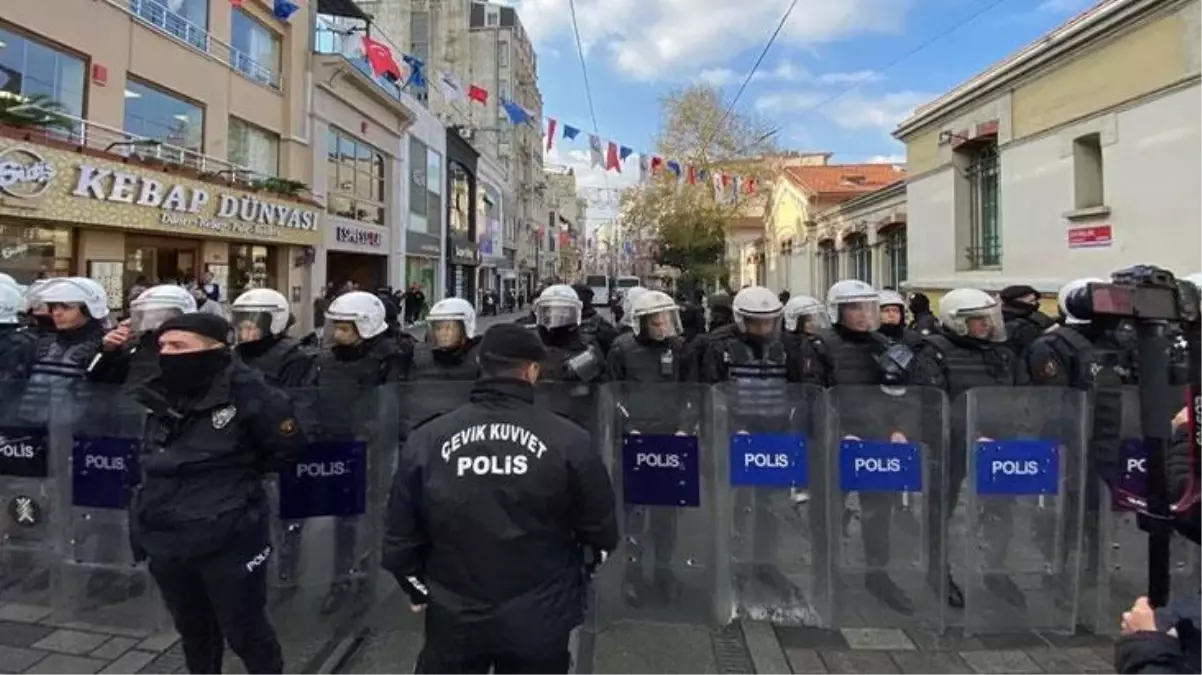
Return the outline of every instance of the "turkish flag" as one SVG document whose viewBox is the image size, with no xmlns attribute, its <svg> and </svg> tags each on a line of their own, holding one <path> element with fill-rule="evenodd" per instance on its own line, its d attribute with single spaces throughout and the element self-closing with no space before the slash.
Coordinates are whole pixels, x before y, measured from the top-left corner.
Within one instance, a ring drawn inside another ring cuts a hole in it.
<svg viewBox="0 0 1202 675">
<path fill-rule="evenodd" d="M 469 89 L 468 96 L 470 100 L 476 101 L 482 104 L 487 104 L 488 98 L 488 91 L 476 85 L 471 85 Z"/>
<path fill-rule="evenodd" d="M 400 67 L 387 46 L 364 35 L 362 39 L 362 48 L 365 56 L 372 70 L 376 75 L 390 77 L 394 81 L 400 81 L 402 76 Z"/>
</svg>

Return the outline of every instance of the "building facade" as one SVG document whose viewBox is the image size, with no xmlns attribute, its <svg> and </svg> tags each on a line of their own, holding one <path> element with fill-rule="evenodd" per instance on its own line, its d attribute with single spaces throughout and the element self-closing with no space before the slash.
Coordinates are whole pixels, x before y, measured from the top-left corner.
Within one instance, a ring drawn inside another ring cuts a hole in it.
<svg viewBox="0 0 1202 675">
<path fill-rule="evenodd" d="M 308 268 L 325 238 L 327 223 L 323 207 L 312 198 L 311 132 L 306 121 L 306 73 L 310 50 L 310 18 L 304 5 L 285 22 L 274 17 L 269 7 L 251 1 L 238 8 L 218 0 L 132 1 L 49 0 L 37 3 L 14 3 L 0 19 L 0 95 L 61 110 L 50 127 L 4 127 L 0 139 L 0 162 L 7 168 L 0 193 L 0 270 L 26 283 L 39 276 L 88 275 L 105 285 L 114 309 L 123 307 L 134 284 L 188 280 L 212 274 L 226 301 L 249 288 L 268 287 L 280 290 L 298 306 L 306 306 L 313 291 Z"/>
<path fill-rule="evenodd" d="M 398 242 L 405 257 L 404 285 L 407 289 L 417 283 L 431 301 L 445 296 L 445 247 L 447 195 L 446 146 L 447 132 L 436 116 L 423 106 L 414 110 L 415 122 L 410 128 L 402 161 L 408 172 L 406 203 L 408 213 L 404 242 Z"/>
<path fill-rule="evenodd" d="M 1074 277 L 1105 276 L 1113 270 L 1139 263 L 1156 264 L 1182 274 L 1198 270 L 1202 231 L 1197 189 L 1202 179 L 1199 10 L 1198 0 L 1110 0 L 1100 3 L 1017 54 L 915 112 L 898 127 L 894 136 L 906 143 L 908 163 L 907 206 L 910 215 L 907 257 L 910 288 L 937 292 L 964 285 L 993 291 L 1010 284 L 1029 284 L 1050 295 Z"/>
<path fill-rule="evenodd" d="M 491 291 L 500 293 L 502 287 L 499 269 L 504 269 L 505 261 L 503 250 L 504 233 L 502 228 L 509 205 L 505 202 L 506 176 L 502 168 L 485 154 L 481 154 L 478 159 L 477 214 L 476 241 L 479 253 L 480 263 L 477 287 L 480 292 Z"/>
<path fill-rule="evenodd" d="M 446 130 L 447 165 L 446 206 L 447 240 L 445 245 L 447 277 L 446 284 L 446 296 L 467 299 L 478 307 L 477 288 L 480 257 L 477 242 L 479 185 L 478 172 L 479 154 L 468 141 L 461 136 L 456 127 Z"/>
</svg>

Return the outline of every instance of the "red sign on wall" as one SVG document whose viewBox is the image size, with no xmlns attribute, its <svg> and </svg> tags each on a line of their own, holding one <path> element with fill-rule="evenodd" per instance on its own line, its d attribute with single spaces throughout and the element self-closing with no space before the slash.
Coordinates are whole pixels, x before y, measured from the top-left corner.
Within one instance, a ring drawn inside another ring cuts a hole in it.
<svg viewBox="0 0 1202 675">
<path fill-rule="evenodd" d="M 1111 224 L 1085 227 L 1071 228 L 1067 231 L 1069 249 L 1099 247 L 1108 247 L 1112 245 L 1113 241 Z"/>
</svg>

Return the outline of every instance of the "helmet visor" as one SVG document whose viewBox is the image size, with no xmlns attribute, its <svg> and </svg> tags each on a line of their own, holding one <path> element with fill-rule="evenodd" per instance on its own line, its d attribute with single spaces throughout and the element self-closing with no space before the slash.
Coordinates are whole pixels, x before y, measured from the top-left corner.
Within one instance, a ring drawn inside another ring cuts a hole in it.
<svg viewBox="0 0 1202 675">
<path fill-rule="evenodd" d="M 956 331 L 960 334 L 974 339 L 998 342 L 1006 342 L 1006 331 L 1000 303 L 996 303 L 989 307 L 960 309 L 953 313 L 952 318 L 955 323 Z"/>
<path fill-rule="evenodd" d="M 576 307 L 563 305 L 557 306 L 540 304 L 536 309 L 536 320 L 539 326 L 548 329 L 552 329 L 579 324 L 580 316 L 579 311 Z"/>
<path fill-rule="evenodd" d="M 767 337 L 780 332 L 783 319 L 783 314 L 767 314 L 761 315 L 747 314 L 736 312 L 734 318 L 737 328 L 742 332 L 752 335 Z"/>
<path fill-rule="evenodd" d="M 683 331 L 678 309 L 653 312 L 641 315 L 632 326 L 636 335 L 644 336 L 656 341 L 660 341 L 681 335 Z"/>
<path fill-rule="evenodd" d="M 455 347 L 462 344 L 466 333 L 463 320 L 458 318 L 444 318 L 440 319 L 428 319 L 428 327 L 426 333 L 426 342 L 435 349 L 446 349 Z"/>
<path fill-rule="evenodd" d="M 231 314 L 231 322 L 234 328 L 235 345 L 260 341 L 271 336 L 272 313 L 267 311 L 252 309 L 240 309 L 234 308 Z"/>
<path fill-rule="evenodd" d="M 869 332 L 877 330 L 880 325 L 880 309 L 879 302 L 875 299 L 864 299 L 838 303 L 836 306 L 838 319 L 838 323 L 849 330 L 860 332 Z"/>
<path fill-rule="evenodd" d="M 174 308 L 144 308 L 132 307 L 130 315 L 130 329 L 135 333 L 149 332 L 156 330 L 169 319 L 183 315 L 182 309 Z"/>
<path fill-rule="evenodd" d="M 349 320 L 336 319 L 330 320 L 327 315 L 327 320 L 322 329 L 322 345 L 327 346 L 349 346 L 360 342 L 360 335 L 354 322 Z"/>
</svg>

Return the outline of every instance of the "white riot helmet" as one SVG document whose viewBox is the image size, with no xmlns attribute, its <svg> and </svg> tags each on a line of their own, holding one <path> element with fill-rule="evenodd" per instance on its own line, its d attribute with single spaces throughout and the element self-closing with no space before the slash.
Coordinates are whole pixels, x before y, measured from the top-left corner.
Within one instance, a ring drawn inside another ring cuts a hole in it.
<svg viewBox="0 0 1202 675">
<path fill-rule="evenodd" d="M 476 326 L 476 314 L 472 304 L 463 298 L 451 297 L 435 303 L 430 310 L 426 318 L 428 325 L 426 336 L 427 342 L 437 349 L 448 349 L 456 347 L 475 336 Z"/>
<path fill-rule="evenodd" d="M 331 338 L 333 342 L 344 345 L 353 344 L 360 339 L 367 340 L 382 334 L 387 330 L 386 309 L 381 299 L 374 294 L 362 291 L 352 291 L 339 296 L 332 301 L 325 312 L 326 328 L 332 331 Z M 347 336 L 339 331 L 337 324 L 352 324 L 356 335 Z"/>
<path fill-rule="evenodd" d="M 549 330 L 566 326 L 577 326 L 581 323 L 582 303 L 574 290 L 567 284 L 556 284 L 548 287 L 539 295 L 534 304 L 534 314 L 538 325 Z"/>
<path fill-rule="evenodd" d="M 950 291 L 939 300 L 939 318 L 945 329 L 960 336 L 996 342 L 1005 342 L 1006 334 L 1001 304 L 997 299 L 981 290 L 969 288 L 961 288 Z"/>
<path fill-rule="evenodd" d="M 779 332 L 784 308 L 777 294 L 762 286 L 750 286 L 739 291 L 732 300 L 732 312 L 735 323 L 740 332 L 766 336 Z"/>
<path fill-rule="evenodd" d="M 635 286 L 627 289 L 623 295 L 622 300 L 622 313 L 621 325 L 633 328 L 633 307 L 635 302 L 639 296 L 647 292 L 646 288 L 639 286 Z"/>
<path fill-rule="evenodd" d="M 260 288 L 247 291 L 239 296 L 231 306 L 232 323 L 235 329 L 235 343 L 239 344 L 257 341 L 284 334 L 290 323 L 290 306 L 284 295 L 272 289 Z"/>
<path fill-rule="evenodd" d="M 645 330 L 650 339 L 660 341 L 683 334 L 678 305 L 670 296 L 660 291 L 649 290 L 638 295 L 631 305 L 632 329 L 637 337 Z"/>
<path fill-rule="evenodd" d="M 1063 316 L 1064 323 L 1068 325 L 1085 325 L 1091 322 L 1087 319 L 1083 319 L 1073 316 L 1066 307 L 1066 302 L 1069 297 L 1089 284 L 1094 283 L 1108 283 L 1100 278 L 1083 278 L 1071 281 L 1061 287 L 1058 293 L 1057 302 L 1060 314 Z"/>
<path fill-rule="evenodd" d="M 855 279 L 836 282 L 828 291 L 826 300 L 828 316 L 832 324 L 839 324 L 848 329 L 860 332 L 870 332 L 879 329 L 879 312 L 880 300 L 878 292 L 869 284 Z"/>
<path fill-rule="evenodd" d="M 179 286 L 171 284 L 165 284 L 152 287 L 142 292 L 130 304 L 130 328 L 135 334 L 155 330 L 166 321 L 180 315 L 197 311 L 196 302 L 191 293 Z"/>
<path fill-rule="evenodd" d="M 24 311 L 24 298 L 22 293 L 18 289 L 15 284 L 0 283 L 0 325 L 10 325 L 19 323 L 20 319 L 19 314 Z"/>
<path fill-rule="evenodd" d="M 100 284 L 91 279 L 79 277 L 54 278 L 37 291 L 37 304 L 63 303 L 80 305 L 85 309 L 90 317 L 98 320 L 106 318 L 109 313 L 107 293 Z"/>
<path fill-rule="evenodd" d="M 811 328 L 817 329 L 829 327 L 829 320 L 824 306 L 818 299 L 804 295 L 798 295 L 791 297 L 785 305 L 783 310 L 785 330 L 790 333 L 796 332 L 800 328 L 807 330 Z"/>
<path fill-rule="evenodd" d="M 0 273 L 0 285 L 6 285 L 15 287 L 20 288 L 20 286 L 12 276 L 8 274 L 4 273 Z"/>
<path fill-rule="evenodd" d="M 44 303 L 40 299 L 41 290 L 50 283 L 51 279 L 37 279 L 25 288 L 25 297 L 26 311 L 31 312 Z"/>
</svg>

